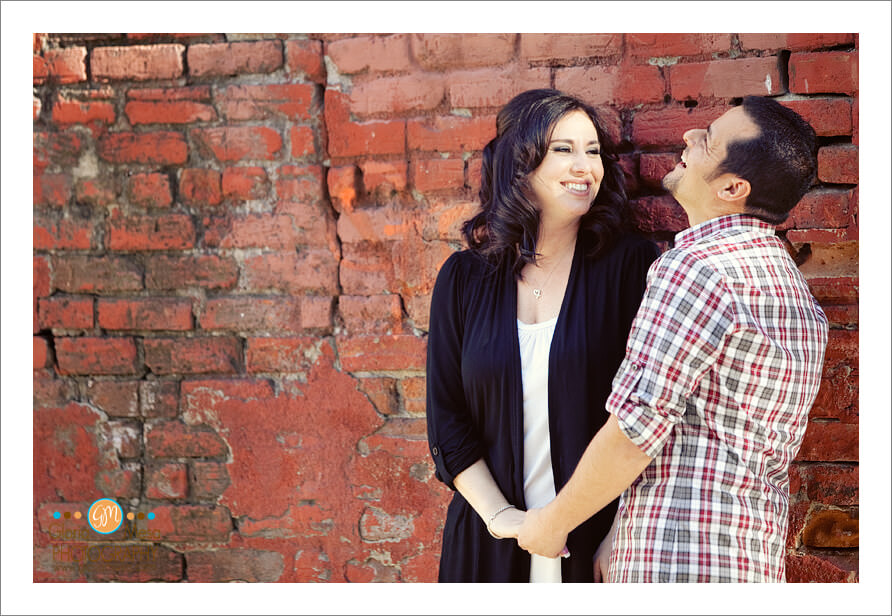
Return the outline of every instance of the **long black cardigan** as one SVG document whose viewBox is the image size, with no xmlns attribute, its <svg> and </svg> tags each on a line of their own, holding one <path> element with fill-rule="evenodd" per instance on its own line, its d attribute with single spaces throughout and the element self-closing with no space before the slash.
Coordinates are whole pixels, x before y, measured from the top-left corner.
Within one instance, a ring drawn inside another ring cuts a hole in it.
<svg viewBox="0 0 892 616">
<path fill-rule="evenodd" d="M 517 281 L 507 267 L 497 271 L 468 250 L 452 254 L 439 271 L 432 298 L 427 363 L 427 424 L 429 445 L 438 479 L 454 490 L 453 478 L 483 456 L 508 502 L 525 510 L 523 483 L 523 400 L 517 324 Z M 630 234 L 619 237 L 610 250 L 596 259 L 585 257 L 591 242 L 588 232 L 580 232 L 549 358 L 549 420 L 553 474 L 557 491 L 566 483 L 593 436 L 608 418 L 605 405 L 614 375 L 624 355 L 628 333 L 643 294 L 647 269 L 659 253 L 654 243 Z M 447 512 L 439 574 L 440 582 L 529 582 L 530 556 L 511 539 L 497 540 L 488 535 L 484 522 L 456 490 Z M 569 534 L 567 543 L 572 557 L 562 560 L 562 579 L 566 582 L 593 582 L 593 554 L 610 528 L 616 507 L 616 500 Z"/>
</svg>

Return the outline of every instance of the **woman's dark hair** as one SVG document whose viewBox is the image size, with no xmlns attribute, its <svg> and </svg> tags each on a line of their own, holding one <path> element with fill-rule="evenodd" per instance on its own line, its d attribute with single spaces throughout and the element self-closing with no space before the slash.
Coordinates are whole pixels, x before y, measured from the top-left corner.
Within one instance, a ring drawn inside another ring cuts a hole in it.
<svg viewBox="0 0 892 616">
<path fill-rule="evenodd" d="M 814 130 L 801 116 L 773 99 L 759 96 L 746 96 L 741 103 L 745 114 L 759 127 L 759 134 L 752 138 L 729 143 L 725 157 L 714 173 L 715 177 L 724 173 L 731 173 L 748 180 L 752 189 L 746 200 L 745 211 L 775 225 L 783 222 L 815 180 L 817 165 L 817 138 Z"/>
<path fill-rule="evenodd" d="M 540 213 L 532 199 L 528 176 L 543 162 L 554 127 L 566 114 L 576 110 L 584 112 L 594 124 L 600 145 L 604 174 L 598 193 L 589 210 L 581 219 L 580 229 L 592 233 L 594 240 L 591 256 L 597 255 L 610 245 L 619 230 L 626 224 L 628 203 L 623 174 L 608 138 L 601 127 L 594 108 L 574 97 L 553 89 L 535 89 L 516 95 L 497 115 L 497 134 L 483 149 L 481 186 L 479 194 L 482 210 L 463 224 L 462 232 L 470 248 L 494 264 L 502 265 L 507 261 L 517 278 L 525 265 L 536 261 Z"/>
</svg>

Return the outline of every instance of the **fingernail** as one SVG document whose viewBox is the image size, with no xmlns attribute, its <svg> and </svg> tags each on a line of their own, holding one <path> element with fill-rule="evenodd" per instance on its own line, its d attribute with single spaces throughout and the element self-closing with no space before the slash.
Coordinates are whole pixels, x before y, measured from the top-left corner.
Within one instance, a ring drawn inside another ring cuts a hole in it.
<svg viewBox="0 0 892 616">
<path fill-rule="evenodd" d="M 565 558 L 569 558 L 570 554 L 569 549 L 565 546 L 562 550 L 560 554 L 560 557 Z"/>
</svg>

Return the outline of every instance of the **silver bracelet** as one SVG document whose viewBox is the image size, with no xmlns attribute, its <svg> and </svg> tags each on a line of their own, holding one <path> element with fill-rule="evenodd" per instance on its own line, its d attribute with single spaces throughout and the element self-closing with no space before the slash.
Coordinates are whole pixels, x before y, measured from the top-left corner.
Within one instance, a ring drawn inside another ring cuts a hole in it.
<svg viewBox="0 0 892 616">
<path fill-rule="evenodd" d="M 496 539 L 500 539 L 503 538 L 494 533 L 491 528 L 491 524 L 498 515 L 508 509 L 515 508 L 513 505 L 506 505 L 499 509 L 489 517 L 486 527 L 490 535 Z"/>
</svg>

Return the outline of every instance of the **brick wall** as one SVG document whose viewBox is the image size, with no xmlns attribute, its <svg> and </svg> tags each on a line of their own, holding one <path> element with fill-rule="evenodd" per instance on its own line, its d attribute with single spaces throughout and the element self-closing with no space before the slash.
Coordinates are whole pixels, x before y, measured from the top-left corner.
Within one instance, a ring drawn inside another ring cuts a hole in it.
<svg viewBox="0 0 892 616">
<path fill-rule="evenodd" d="M 659 189 L 659 178 L 678 160 L 683 130 L 708 124 L 744 94 L 774 95 L 810 120 L 820 136 L 819 181 L 781 228 L 832 325 L 823 383 L 793 475 L 787 572 L 790 581 L 858 581 L 858 36 L 850 34 L 341 35 L 39 34 L 33 36 L 34 579 L 38 581 L 435 581 L 448 491 L 434 479 L 424 434 L 424 362 L 430 295 L 439 265 L 461 245 L 459 225 L 474 210 L 482 147 L 493 134 L 498 108 L 523 89 L 551 86 L 580 95 L 598 106 L 621 149 L 638 226 L 664 246 L 687 224 L 681 209 Z M 82 513 L 101 496 L 114 497 L 135 518 L 107 537 L 88 531 Z M 89 548 L 120 547 L 113 562 L 82 557 Z"/>
</svg>

